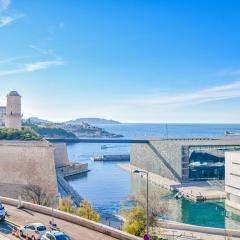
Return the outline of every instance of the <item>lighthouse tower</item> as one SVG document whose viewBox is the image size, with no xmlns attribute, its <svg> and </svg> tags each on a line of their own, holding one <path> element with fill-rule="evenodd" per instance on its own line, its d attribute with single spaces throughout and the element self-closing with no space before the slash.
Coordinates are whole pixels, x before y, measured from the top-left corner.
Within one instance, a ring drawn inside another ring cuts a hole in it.
<svg viewBox="0 0 240 240">
<path fill-rule="evenodd" d="M 5 120 L 5 126 L 6 128 L 21 129 L 21 122 L 22 118 L 21 109 L 21 97 L 19 93 L 15 91 L 11 91 L 7 96 L 7 102 Z"/>
</svg>

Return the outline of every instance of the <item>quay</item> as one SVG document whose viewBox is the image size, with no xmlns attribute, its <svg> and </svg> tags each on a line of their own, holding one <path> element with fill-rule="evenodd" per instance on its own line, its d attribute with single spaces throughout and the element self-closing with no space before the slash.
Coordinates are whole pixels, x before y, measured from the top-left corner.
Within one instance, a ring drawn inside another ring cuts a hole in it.
<svg viewBox="0 0 240 240">
<path fill-rule="evenodd" d="M 96 156 L 94 155 L 90 157 L 91 160 L 96 161 L 130 161 L 130 155 L 128 154 L 124 154 L 120 155 L 104 155 Z"/>
<path fill-rule="evenodd" d="M 146 139 L 129 139 L 111 138 L 47 138 L 48 141 L 54 143 L 62 143 L 60 142 L 67 143 L 143 143 L 141 144 L 147 143 L 150 141 Z"/>
<path fill-rule="evenodd" d="M 181 198 L 185 198 L 192 201 L 200 201 L 215 200 L 224 199 L 226 198 L 226 194 L 224 191 L 224 187 L 223 182 L 219 181 L 204 181 L 200 182 L 200 181 L 186 183 L 182 183 L 166 178 L 154 173 L 150 172 L 149 173 L 149 180 L 151 183 L 168 190 L 176 193 L 176 195 L 175 195 L 177 199 Z M 120 168 L 131 173 L 135 170 L 140 168 L 130 164 L 119 164 Z M 140 174 L 141 178 L 145 179 L 146 181 L 146 175 L 144 174 Z"/>
</svg>

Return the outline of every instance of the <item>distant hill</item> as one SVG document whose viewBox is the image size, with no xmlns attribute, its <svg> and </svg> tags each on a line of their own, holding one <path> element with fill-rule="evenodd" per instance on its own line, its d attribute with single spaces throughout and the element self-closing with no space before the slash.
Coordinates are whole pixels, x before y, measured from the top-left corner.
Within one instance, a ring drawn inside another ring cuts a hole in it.
<svg viewBox="0 0 240 240">
<path fill-rule="evenodd" d="M 87 123 L 91 125 L 100 124 L 120 124 L 120 122 L 114 120 L 110 120 L 99 118 L 79 118 L 75 120 L 70 120 L 65 122 L 59 123 L 57 124 L 66 124 L 79 125 L 83 123 Z M 35 117 L 32 117 L 25 120 L 33 124 L 42 124 L 44 125 L 53 124 L 55 123 L 47 120 L 46 120 Z"/>
<path fill-rule="evenodd" d="M 52 124 L 53 122 L 46 120 L 35 117 L 31 117 L 25 120 L 26 121 L 27 121 L 32 124 Z"/>
<path fill-rule="evenodd" d="M 120 122 L 114 120 L 110 120 L 99 118 L 79 118 L 75 120 L 72 120 L 64 122 L 65 124 L 69 124 L 76 125 L 80 124 L 84 122 L 92 125 L 101 124 L 120 124 Z"/>
</svg>

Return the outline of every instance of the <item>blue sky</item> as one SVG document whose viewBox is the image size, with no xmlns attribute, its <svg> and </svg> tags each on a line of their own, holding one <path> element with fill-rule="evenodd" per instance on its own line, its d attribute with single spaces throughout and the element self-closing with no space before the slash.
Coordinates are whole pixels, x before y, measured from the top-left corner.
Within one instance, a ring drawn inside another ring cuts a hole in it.
<svg viewBox="0 0 240 240">
<path fill-rule="evenodd" d="M 128 122 L 160 122 L 240 123 L 240 0 L 223 0 L 154 0 L 81 0 L 77 1 L 59 0 L 43 0 L 39 1 L 23 0 L 0 0 L 0 104 L 5 105 L 5 94 L 11 90 L 18 90 L 22 96 L 24 117 L 34 116 L 59 121 L 83 117 L 100 117 Z"/>
</svg>

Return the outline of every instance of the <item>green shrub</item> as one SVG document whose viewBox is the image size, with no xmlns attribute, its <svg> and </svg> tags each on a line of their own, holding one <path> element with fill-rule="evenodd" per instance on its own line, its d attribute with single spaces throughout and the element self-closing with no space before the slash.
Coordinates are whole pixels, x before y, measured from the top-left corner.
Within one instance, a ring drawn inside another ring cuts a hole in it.
<svg viewBox="0 0 240 240">
<path fill-rule="evenodd" d="M 37 141 L 42 140 L 42 137 L 39 136 L 35 134 L 35 133 L 28 129 L 24 129 L 20 130 L 8 128 L 1 128 L 0 131 L 0 140 L 13 140 L 30 141 Z"/>
</svg>

